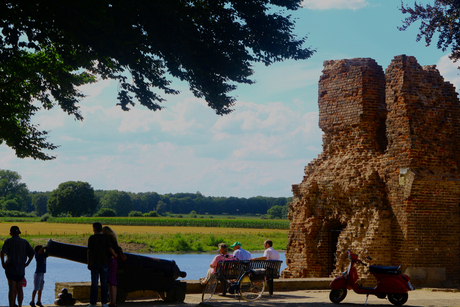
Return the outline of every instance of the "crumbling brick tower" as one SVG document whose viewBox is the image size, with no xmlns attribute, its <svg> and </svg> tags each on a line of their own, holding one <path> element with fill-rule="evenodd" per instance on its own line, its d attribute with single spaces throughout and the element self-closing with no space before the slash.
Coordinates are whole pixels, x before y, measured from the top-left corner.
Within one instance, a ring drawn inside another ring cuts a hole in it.
<svg viewBox="0 0 460 307">
<path fill-rule="evenodd" d="M 290 206 L 291 226 L 286 256 L 288 266 L 283 272 L 283 277 L 321 277 L 338 275 L 348 264 L 345 251 L 349 249 L 363 258 L 368 255 L 374 259 L 373 263 L 383 265 L 401 264 L 415 284 L 443 286 L 458 285 L 460 272 L 460 173 L 458 169 L 460 140 L 460 114 L 459 101 L 453 86 L 444 81 L 434 66 L 421 67 L 414 57 L 396 56 L 384 74 L 382 69 L 373 59 L 361 59 L 326 61 L 319 83 L 319 125 L 323 132 L 323 152 L 305 168 L 305 175 L 301 184 L 293 186 L 294 199 Z M 372 276 L 361 266 L 362 278 L 372 282 Z"/>
</svg>

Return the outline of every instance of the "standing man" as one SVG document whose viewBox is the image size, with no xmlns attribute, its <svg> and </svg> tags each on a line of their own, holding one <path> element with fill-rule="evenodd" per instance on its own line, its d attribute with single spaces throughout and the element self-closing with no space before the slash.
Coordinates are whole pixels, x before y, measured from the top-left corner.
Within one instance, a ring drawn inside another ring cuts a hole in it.
<svg viewBox="0 0 460 307">
<path fill-rule="evenodd" d="M 91 272 L 90 303 L 88 307 L 97 307 L 98 283 L 100 277 L 101 284 L 101 299 L 102 307 L 107 307 L 108 297 L 108 286 L 107 282 L 108 278 L 108 269 L 109 253 L 116 255 L 111 246 L 111 242 L 110 238 L 102 233 L 102 224 L 96 221 L 93 225 L 93 230 L 94 234 L 89 237 L 88 242 L 87 258 L 88 264 L 88 268 Z"/>
<path fill-rule="evenodd" d="M 263 255 L 264 256 L 251 259 L 252 260 L 280 260 L 280 256 L 278 252 L 272 248 L 273 242 L 270 240 L 265 240 L 264 243 L 264 248 L 265 250 Z"/>
<path fill-rule="evenodd" d="M 241 243 L 237 241 L 238 242 L 236 242 L 230 246 L 233 250 L 234 251 L 233 254 L 234 257 L 240 260 L 249 260 L 251 257 L 251 253 L 243 249 Z"/>
<path fill-rule="evenodd" d="M 10 233 L 11 237 L 5 241 L 0 253 L 0 255 L 2 266 L 5 270 L 5 274 L 8 281 L 8 298 L 10 307 L 14 307 L 16 298 L 17 296 L 18 307 L 22 307 L 23 297 L 23 287 L 22 283 L 25 275 L 25 269 L 30 263 L 35 255 L 34 251 L 30 245 L 26 240 L 19 237 L 20 231 L 17 225 L 10 228 Z M 7 255 L 7 259 L 5 263 L 5 255 Z"/>
</svg>

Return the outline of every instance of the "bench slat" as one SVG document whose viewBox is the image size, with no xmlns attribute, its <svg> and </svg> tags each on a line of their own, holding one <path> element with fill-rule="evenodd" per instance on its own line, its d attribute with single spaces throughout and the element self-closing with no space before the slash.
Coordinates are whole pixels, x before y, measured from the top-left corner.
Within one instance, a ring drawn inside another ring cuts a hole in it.
<svg viewBox="0 0 460 307">
<path fill-rule="evenodd" d="M 265 269 L 265 276 L 270 279 L 278 279 L 280 276 L 280 270 L 282 262 L 281 260 L 263 260 L 245 261 L 229 260 L 224 261 L 219 261 L 216 269 L 216 273 L 226 278 L 231 279 L 237 279 L 244 269 L 249 268 L 255 270 L 261 269 Z"/>
</svg>

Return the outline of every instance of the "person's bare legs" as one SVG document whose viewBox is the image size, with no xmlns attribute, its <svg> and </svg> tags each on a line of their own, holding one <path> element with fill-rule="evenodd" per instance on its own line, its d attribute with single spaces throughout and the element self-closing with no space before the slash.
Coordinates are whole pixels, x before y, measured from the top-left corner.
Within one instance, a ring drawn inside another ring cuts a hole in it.
<svg viewBox="0 0 460 307">
<path fill-rule="evenodd" d="M 41 301 L 42 294 L 42 290 L 38 290 L 37 300 L 37 304 L 42 304 Z"/>
<path fill-rule="evenodd" d="M 10 307 L 14 307 L 15 303 L 16 295 L 16 282 L 15 282 L 12 280 L 8 279 L 8 297 L 9 305 Z"/>
<path fill-rule="evenodd" d="M 11 307 L 15 307 L 15 302 L 17 296 L 18 299 L 18 307 L 22 307 L 23 295 L 22 285 L 22 281 L 20 282 L 16 282 L 12 280 L 8 279 L 8 288 L 9 286 L 8 294 L 9 306 Z"/>
<path fill-rule="evenodd" d="M 20 282 L 16 282 L 16 289 L 17 295 L 18 307 L 22 307 L 23 299 L 23 286 L 22 281 Z"/>
<path fill-rule="evenodd" d="M 109 298 L 110 304 L 114 305 L 116 304 L 117 290 L 117 286 L 115 285 L 110 285 L 109 283 Z"/>
<path fill-rule="evenodd" d="M 31 303 L 35 303 L 35 298 L 37 291 L 35 290 L 33 290 L 32 294 L 32 298 Z"/>
</svg>

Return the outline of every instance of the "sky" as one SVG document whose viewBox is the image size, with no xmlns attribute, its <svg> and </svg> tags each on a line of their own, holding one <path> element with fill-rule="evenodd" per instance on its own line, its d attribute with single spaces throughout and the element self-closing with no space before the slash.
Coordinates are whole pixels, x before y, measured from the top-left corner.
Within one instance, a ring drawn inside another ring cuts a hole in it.
<svg viewBox="0 0 460 307">
<path fill-rule="evenodd" d="M 304 167 L 322 152 L 322 132 L 318 126 L 318 84 L 324 61 L 357 58 L 374 58 L 385 70 L 395 56 L 404 54 L 416 57 L 420 65 L 436 65 L 445 79 L 460 88 L 457 65 L 448 59 L 448 53 L 437 49 L 435 45 L 426 47 L 424 42 L 415 42 L 419 24 L 415 24 L 403 32 L 397 30 L 405 16 L 400 12 L 401 0 L 305 0 L 301 9 L 291 13 L 296 20 L 295 34 L 300 37 L 309 36 L 304 46 L 317 50 L 310 59 L 299 61 L 286 61 L 269 66 L 255 65 L 253 79 L 257 84 L 239 86 L 232 94 L 237 100 L 233 113 L 220 117 L 201 99 L 195 98 L 184 83 L 173 81 L 173 88 L 180 90 L 182 94 L 166 96 L 165 109 L 154 113 L 139 105 L 124 113 L 116 106 L 117 82 L 103 81 L 80 88 L 87 97 L 80 102 L 84 122 L 76 121 L 58 108 L 37 113 L 32 122 L 40 125 L 40 129 L 50 131 L 49 141 L 61 147 L 49 153 L 58 157 L 51 161 L 16 158 L 13 150 L 0 144 L 0 168 L 17 172 L 30 191 L 53 191 L 64 181 L 82 181 L 90 183 L 95 190 L 114 190 L 134 192 L 156 192 L 160 194 L 187 192 L 199 192 L 206 196 L 245 197 L 263 196 L 274 197 L 291 197 L 291 184 L 300 184 L 304 175 Z"/>
</svg>

